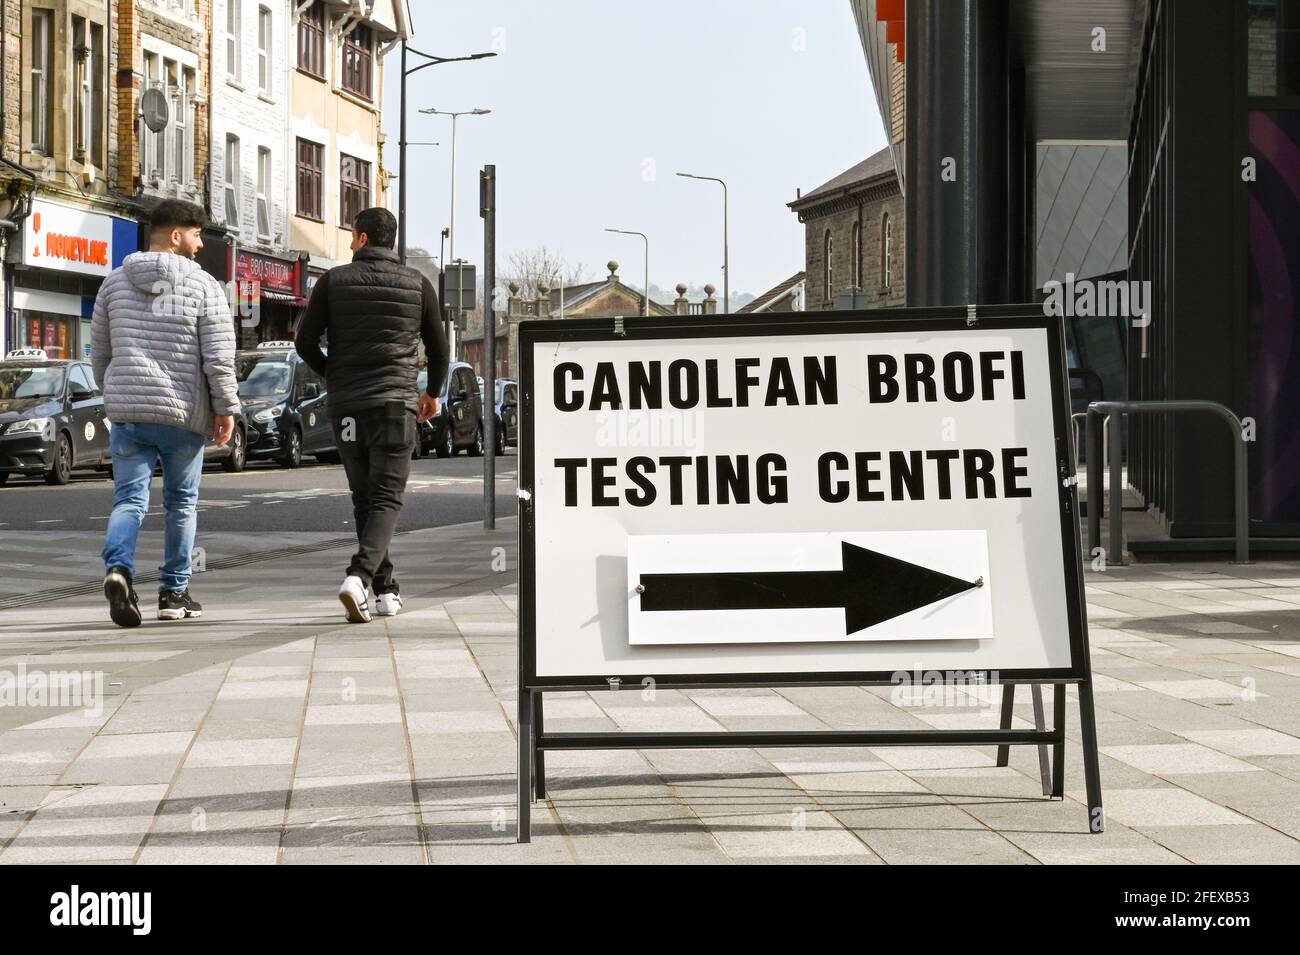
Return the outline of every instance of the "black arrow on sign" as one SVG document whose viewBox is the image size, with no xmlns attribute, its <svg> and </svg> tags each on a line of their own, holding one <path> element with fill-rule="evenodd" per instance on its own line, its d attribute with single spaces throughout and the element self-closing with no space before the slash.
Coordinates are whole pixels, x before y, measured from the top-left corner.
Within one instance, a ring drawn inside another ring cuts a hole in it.
<svg viewBox="0 0 1300 955">
<path fill-rule="evenodd" d="M 972 583 L 931 569 L 842 541 L 842 570 L 809 571 L 641 574 L 638 588 L 642 611 L 657 612 L 710 610 L 844 608 L 847 635 L 984 584 L 982 576 Z"/>
</svg>

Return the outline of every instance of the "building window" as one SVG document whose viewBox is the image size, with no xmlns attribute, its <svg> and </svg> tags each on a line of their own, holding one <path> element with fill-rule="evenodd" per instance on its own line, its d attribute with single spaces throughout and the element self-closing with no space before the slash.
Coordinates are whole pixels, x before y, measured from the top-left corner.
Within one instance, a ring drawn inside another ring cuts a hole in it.
<svg viewBox="0 0 1300 955">
<path fill-rule="evenodd" d="M 851 245 L 853 286 L 859 290 L 862 290 L 862 246 L 861 225 L 860 221 L 854 223 L 852 231 L 852 241 Z"/>
<path fill-rule="evenodd" d="M 192 101 L 196 79 L 196 70 L 147 50 L 143 54 L 144 80 L 143 89 L 158 89 L 167 99 L 167 118 L 165 127 L 156 132 L 146 126 L 142 107 L 140 114 L 141 172 L 144 182 L 155 187 L 169 179 L 186 186 L 194 181 Z"/>
<path fill-rule="evenodd" d="M 165 160 L 164 143 L 161 133 L 152 131 L 145 125 L 143 110 L 141 107 L 140 124 L 141 162 L 141 172 L 143 180 L 147 183 L 157 185 L 164 175 Z M 144 75 L 142 93 L 146 90 L 162 88 L 161 71 L 161 58 L 155 54 L 144 50 L 143 55 Z"/>
<path fill-rule="evenodd" d="M 1300 96 L 1300 0 L 1252 0 L 1247 6 L 1247 91 L 1250 96 Z"/>
<path fill-rule="evenodd" d="M 296 145 L 297 159 L 297 214 L 319 220 L 323 219 L 322 198 L 323 161 L 324 145 L 299 138 Z"/>
<path fill-rule="evenodd" d="M 226 66 L 228 75 L 238 81 L 241 77 L 241 69 L 242 45 L 240 36 L 241 14 L 241 0 L 227 0 L 226 17 Z"/>
<path fill-rule="evenodd" d="M 258 22 L 258 54 L 259 88 L 263 94 L 271 95 L 271 72 L 269 60 L 271 54 L 272 36 L 272 14 L 269 8 L 262 5 L 259 9 Z"/>
<path fill-rule="evenodd" d="M 31 126 L 31 149 L 48 154 L 52 152 L 51 132 L 52 126 L 50 89 L 52 80 L 53 29 L 53 11 L 36 9 L 32 13 Z"/>
<path fill-rule="evenodd" d="M 257 208 L 257 225 L 259 237 L 270 238 L 271 234 L 271 221 L 268 197 L 271 189 L 272 169 L 271 149 L 259 146 L 258 153 L 257 186 L 256 202 Z"/>
<path fill-rule="evenodd" d="M 73 111 L 73 157 L 80 162 L 86 163 L 92 136 L 92 117 L 93 111 L 90 37 L 88 33 L 88 23 L 84 17 L 72 16 L 73 45 L 71 51 L 72 63 Z"/>
<path fill-rule="evenodd" d="M 371 99 L 371 88 L 373 36 L 369 27 L 357 26 L 344 37 L 342 83 L 343 88 L 366 99 Z"/>
<path fill-rule="evenodd" d="M 325 38 L 323 4 L 317 0 L 300 14 L 298 22 L 298 53 L 297 65 L 301 69 L 323 79 L 325 74 L 324 65 Z"/>
<path fill-rule="evenodd" d="M 881 236 L 881 283 L 884 288 L 890 288 L 892 284 L 892 259 L 893 251 L 892 218 L 886 212 L 883 217 Z"/>
<path fill-rule="evenodd" d="M 225 216 L 226 224 L 238 228 L 240 221 L 240 174 L 239 137 L 227 134 L 225 153 Z"/>
<path fill-rule="evenodd" d="M 195 86 L 195 71 L 187 67 L 181 67 L 168 61 L 171 66 L 170 85 L 170 142 L 171 156 L 169 167 L 173 178 L 184 186 L 194 180 L 193 144 L 192 99 Z"/>
<path fill-rule="evenodd" d="M 833 243 L 831 232 L 827 229 L 824 235 L 824 246 L 823 250 L 824 264 L 823 274 L 824 280 L 824 292 L 823 297 L 824 301 L 830 301 L 832 296 L 833 280 L 833 269 L 832 265 Z"/>
<path fill-rule="evenodd" d="M 370 192 L 370 163 L 344 154 L 341 158 L 340 167 L 340 195 L 341 201 L 339 227 L 350 229 L 357 214 L 371 205 Z"/>
<path fill-rule="evenodd" d="M 106 71 L 105 46 L 105 27 L 93 22 L 90 26 L 90 78 L 89 97 L 91 105 L 90 114 L 90 135 L 89 158 L 94 165 L 101 168 L 106 166 L 105 150 L 106 146 L 105 136 L 107 101 L 105 90 Z"/>
</svg>

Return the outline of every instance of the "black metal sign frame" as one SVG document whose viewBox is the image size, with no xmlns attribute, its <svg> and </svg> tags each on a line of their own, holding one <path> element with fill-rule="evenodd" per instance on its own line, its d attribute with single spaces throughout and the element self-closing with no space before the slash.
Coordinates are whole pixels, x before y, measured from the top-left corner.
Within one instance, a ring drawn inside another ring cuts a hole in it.
<svg viewBox="0 0 1300 955">
<path fill-rule="evenodd" d="M 551 320 L 521 321 L 517 340 L 520 374 L 519 653 L 519 748 L 518 841 L 529 842 L 531 801 L 545 796 L 544 751 L 549 750 L 812 746 L 997 745 L 999 765 L 1006 765 L 1006 748 L 1011 745 L 1037 745 L 1046 796 L 1064 797 L 1065 684 L 1077 685 L 1090 832 L 1104 829 L 1084 595 L 1079 520 L 1063 323 L 1037 306 L 994 306 L 977 308 L 891 309 L 697 317 Z M 535 511 L 536 459 L 533 346 L 540 343 L 684 340 L 710 338 L 904 332 L 927 333 L 990 329 L 1043 330 L 1049 354 L 1062 549 L 1070 657 L 1069 667 L 985 671 L 953 668 L 969 678 L 1004 685 L 1001 726 L 998 730 L 586 733 L 544 733 L 542 697 L 545 692 L 640 687 L 647 678 L 658 688 L 892 685 L 894 671 L 860 671 L 678 674 L 538 675 L 536 669 Z M 1011 701 L 1016 683 L 1033 686 L 1036 729 L 1011 730 Z M 1043 726 L 1041 685 L 1054 684 L 1053 726 Z M 1053 753 L 1050 769 L 1046 760 L 1049 745 Z"/>
</svg>

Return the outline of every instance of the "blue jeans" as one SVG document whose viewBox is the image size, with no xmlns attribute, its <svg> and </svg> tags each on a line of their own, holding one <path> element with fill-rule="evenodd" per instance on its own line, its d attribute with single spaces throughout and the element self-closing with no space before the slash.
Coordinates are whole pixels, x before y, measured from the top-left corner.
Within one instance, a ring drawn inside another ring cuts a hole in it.
<svg viewBox="0 0 1300 955">
<path fill-rule="evenodd" d="M 149 507 L 152 476 L 156 460 L 161 457 L 164 482 L 165 529 L 165 558 L 160 571 L 159 590 L 185 591 L 191 575 L 191 558 L 196 532 L 196 506 L 203 463 L 205 439 L 202 435 L 182 428 L 159 424 L 126 422 L 111 426 L 110 441 L 115 487 L 114 505 L 109 520 L 102 555 L 106 568 L 122 567 L 135 577 L 135 554 L 140 526 Z"/>
</svg>

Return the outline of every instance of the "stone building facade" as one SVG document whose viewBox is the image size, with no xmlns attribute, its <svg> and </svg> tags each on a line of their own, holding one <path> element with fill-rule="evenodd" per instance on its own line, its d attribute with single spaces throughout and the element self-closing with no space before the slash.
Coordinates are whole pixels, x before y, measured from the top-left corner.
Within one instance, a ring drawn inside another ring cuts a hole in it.
<svg viewBox="0 0 1300 955">
<path fill-rule="evenodd" d="M 0 354 L 14 348 L 43 348 L 51 358 L 85 357 L 89 350 L 88 301 L 92 301 L 104 276 L 138 245 L 138 206 L 134 192 L 120 190 L 116 179 L 118 142 L 112 92 L 117 70 L 121 5 L 107 0 L 43 0 L 39 3 L 4 1 L 2 130 L 3 158 L 0 167 L 0 258 L 3 262 L 3 313 L 0 317 Z"/>
<path fill-rule="evenodd" d="M 890 150 L 886 148 L 789 204 L 805 227 L 805 306 L 809 311 L 851 306 L 846 301 L 856 302 L 857 307 L 901 307 L 904 303 L 903 231 L 904 227 L 904 205 Z"/>
</svg>

